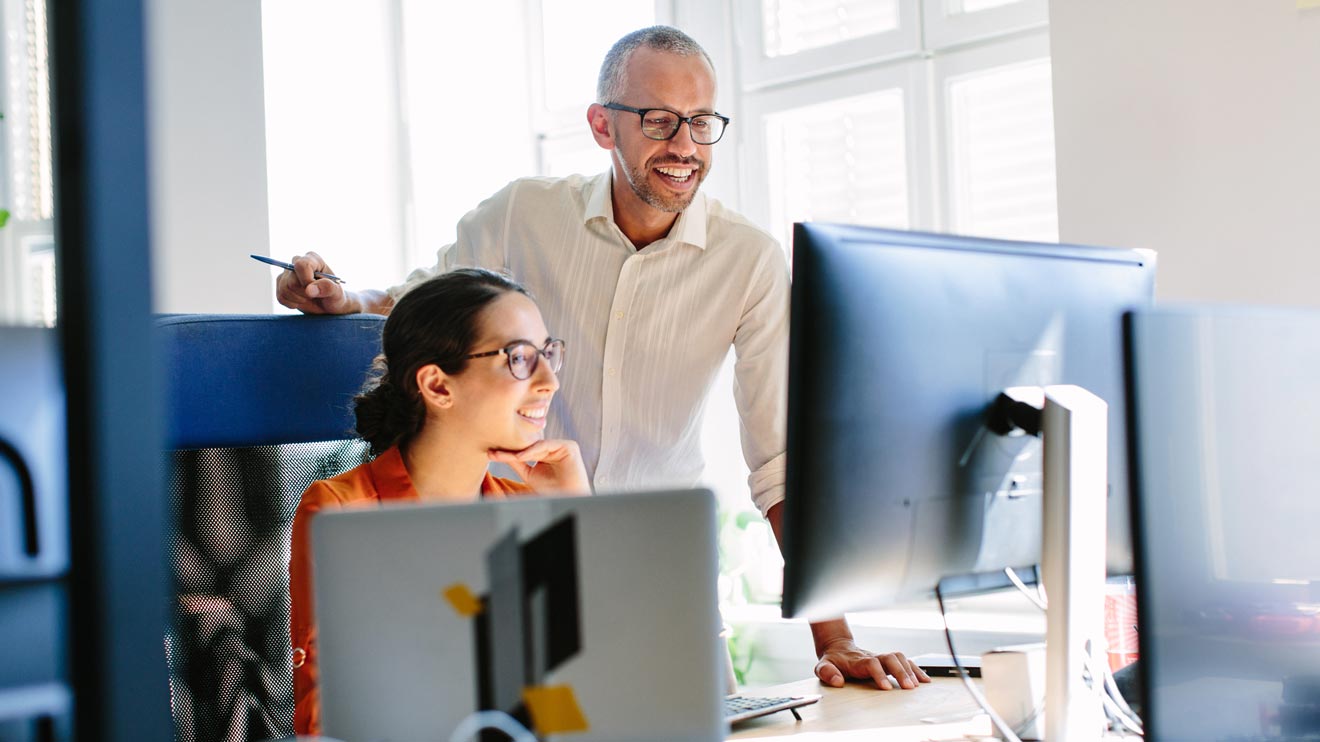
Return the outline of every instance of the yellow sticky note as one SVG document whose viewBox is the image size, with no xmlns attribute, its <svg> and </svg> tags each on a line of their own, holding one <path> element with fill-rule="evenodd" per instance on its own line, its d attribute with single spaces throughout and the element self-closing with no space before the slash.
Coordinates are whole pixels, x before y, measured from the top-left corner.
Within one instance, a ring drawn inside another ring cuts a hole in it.
<svg viewBox="0 0 1320 742">
<path fill-rule="evenodd" d="M 482 601 L 470 591 L 464 584 L 454 584 L 443 591 L 442 595 L 450 604 L 458 614 L 466 618 L 470 618 L 481 613 L 483 609 Z"/>
<path fill-rule="evenodd" d="M 1320 0 L 1297 0 L 1297 5 L 1298 9 L 1311 9 L 1320 8 Z"/>
<path fill-rule="evenodd" d="M 523 689 L 523 701 L 530 713 L 537 735 L 571 732 L 584 732 L 589 730 L 587 721 L 576 700 L 574 692 L 570 686 L 530 686 Z"/>
</svg>

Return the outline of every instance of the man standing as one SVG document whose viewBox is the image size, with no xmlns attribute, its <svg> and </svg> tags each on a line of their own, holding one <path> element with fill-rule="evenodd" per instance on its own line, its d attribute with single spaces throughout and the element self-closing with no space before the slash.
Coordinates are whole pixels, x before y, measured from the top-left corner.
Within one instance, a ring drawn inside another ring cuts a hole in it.
<svg viewBox="0 0 1320 742">
<path fill-rule="evenodd" d="M 562 375 L 565 389 L 554 401 L 547 436 L 577 440 L 597 491 L 692 486 L 701 476 L 700 421 L 708 391 L 731 345 L 736 352 L 735 391 L 752 499 L 780 537 L 784 480 L 789 279 L 783 251 L 767 233 L 698 191 L 711 166 L 711 155 L 730 120 L 714 111 L 716 83 L 710 58 L 694 40 L 674 28 L 659 26 L 630 33 L 613 46 L 602 65 L 596 101 L 586 116 L 595 142 L 611 152 L 612 169 L 596 177 L 528 178 L 512 182 L 459 221 L 456 243 L 441 249 L 436 267 L 415 271 L 404 285 L 381 291 L 346 292 L 339 283 L 313 275 L 331 268 L 315 253 L 293 259 L 295 270 L 277 278 L 277 298 L 283 305 L 309 313 L 386 312 L 411 283 L 461 265 L 506 271 L 530 288 L 542 306 L 547 324 L 570 348 Z M 818 658 L 815 674 L 828 685 L 842 685 L 845 677 L 874 680 L 882 689 L 892 688 L 891 674 L 904 689 L 929 678 L 900 653 L 876 655 L 857 648 L 843 619 L 811 625 Z"/>
</svg>

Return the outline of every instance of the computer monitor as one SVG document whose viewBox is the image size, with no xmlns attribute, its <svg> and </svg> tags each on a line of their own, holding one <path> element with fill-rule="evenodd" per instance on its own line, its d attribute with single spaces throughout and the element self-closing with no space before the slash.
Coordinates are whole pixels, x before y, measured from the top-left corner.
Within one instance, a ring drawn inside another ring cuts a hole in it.
<svg viewBox="0 0 1320 742">
<path fill-rule="evenodd" d="M 1121 318 L 1123 311 L 1151 303 L 1154 285 L 1154 254 L 1148 251 L 1013 242 L 830 224 L 797 224 L 794 233 L 786 499 L 784 615 L 822 618 L 931 594 L 943 577 L 984 574 L 1041 561 L 1041 440 L 1027 435 L 997 435 L 986 431 L 982 415 L 1005 388 L 1075 384 L 1109 402 L 1108 566 L 1111 573 L 1131 572 L 1122 407 Z M 972 587 L 999 587 L 1006 581 L 967 581 Z"/>
<path fill-rule="evenodd" d="M 1140 664 L 1145 700 L 1142 715 L 1148 741 L 1311 740 L 1320 738 L 1320 499 L 1317 495 L 1320 471 L 1320 386 L 1315 381 L 1320 362 L 1320 313 L 1312 310 L 1182 306 L 1143 310 L 1130 316 L 1127 326 L 1134 517 L 1136 540 Z"/>
</svg>

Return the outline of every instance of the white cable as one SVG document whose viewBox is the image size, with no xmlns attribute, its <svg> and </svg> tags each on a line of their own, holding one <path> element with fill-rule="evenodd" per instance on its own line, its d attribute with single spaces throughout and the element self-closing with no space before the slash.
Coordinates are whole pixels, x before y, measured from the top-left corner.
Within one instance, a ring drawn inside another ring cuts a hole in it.
<svg viewBox="0 0 1320 742">
<path fill-rule="evenodd" d="M 1102 698 L 1116 721 L 1130 731 L 1144 736 L 1144 726 L 1140 718 L 1130 707 L 1126 702 L 1121 693 L 1108 663 L 1103 663 L 1103 670 L 1104 688 L 1106 692 Z"/>
<path fill-rule="evenodd" d="M 458 724 L 451 735 L 449 742 L 465 742 L 473 737 L 483 729 L 492 728 L 505 733 L 515 742 L 537 742 L 535 736 L 509 715 L 500 711 L 484 710 L 471 713 Z"/>
<path fill-rule="evenodd" d="M 1117 685 L 1116 678 L 1106 662 L 1104 670 L 1105 684 L 1110 695 L 1115 701 L 1123 712 L 1135 719 L 1140 723 L 1139 716 L 1130 706 L 1126 701 Z"/>
<path fill-rule="evenodd" d="M 1018 590 L 1034 604 L 1043 611 L 1047 610 L 1047 604 L 1039 594 L 1033 594 L 1023 580 L 1018 576 L 1013 568 L 1009 567 L 1004 569 L 1005 574 Z"/>
<path fill-rule="evenodd" d="M 1138 716 L 1126 702 L 1118 688 L 1107 662 L 1102 661 L 1094 655 L 1092 645 L 1088 641 L 1084 666 L 1088 676 L 1088 684 L 1112 719 L 1133 733 L 1144 736 L 1143 726 Z M 1004 573 L 1017 589 L 1043 612 L 1048 610 L 1043 584 L 1038 583 L 1035 595 L 1012 567 L 1004 569 Z M 964 673 L 963 682 L 974 699 L 989 715 L 1001 733 L 1006 733 L 1006 723 L 997 716 Z M 1008 739 L 1017 741 L 1021 732 L 1025 731 L 1040 713 L 1044 704 L 1043 700 L 1019 726 L 1007 733 Z M 941 600 L 941 615 L 945 624 L 946 638 L 949 631 Z M 1101 672 L 1096 672 L 1097 665 L 1101 668 Z M 951 655 L 953 650 L 950 640 Z"/>
<path fill-rule="evenodd" d="M 960 676 L 964 685 L 968 692 L 982 709 L 990 718 L 993 724 L 1000 732 L 1006 742 L 1022 742 L 1016 731 L 1008 726 L 1007 722 L 998 715 L 971 681 L 969 674 L 961 671 Z M 1034 712 L 1031 718 L 1034 719 Z"/>
<path fill-rule="evenodd" d="M 1130 717 L 1119 709 L 1114 700 L 1107 695 L 1102 695 L 1101 698 L 1105 707 L 1116 721 L 1128 730 L 1136 734 L 1144 736 L 1144 731 L 1140 722 Z"/>
<path fill-rule="evenodd" d="M 1042 697 L 1033 707 L 1032 712 L 1027 716 L 1023 720 L 1014 731 L 1019 737 L 1031 726 L 1044 710 L 1046 699 Z"/>
<path fill-rule="evenodd" d="M 1085 654 L 1085 668 L 1090 677 L 1090 683 L 1104 709 L 1108 712 L 1111 719 L 1132 732 L 1145 736 L 1141 722 L 1133 718 L 1130 707 L 1125 714 L 1109 693 L 1118 691 L 1107 661 L 1094 655 L 1094 645 L 1089 642 Z"/>
</svg>

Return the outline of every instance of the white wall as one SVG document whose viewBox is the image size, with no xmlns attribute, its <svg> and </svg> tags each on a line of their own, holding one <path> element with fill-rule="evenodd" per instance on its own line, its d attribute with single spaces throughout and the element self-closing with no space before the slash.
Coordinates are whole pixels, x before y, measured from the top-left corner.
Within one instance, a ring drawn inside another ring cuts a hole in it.
<svg viewBox="0 0 1320 742">
<path fill-rule="evenodd" d="M 1159 253 L 1158 292 L 1160 300 L 1204 300 L 1320 306 L 1320 10 L 1299 10 L 1295 0 L 1051 0 L 1051 32 L 1061 241 L 1156 249 Z"/>
<path fill-rule="evenodd" d="M 248 258 L 249 253 L 268 254 L 269 246 L 260 0 L 147 0 L 148 110 L 155 310 L 161 312 L 270 312 L 273 293 L 271 272 Z"/>
</svg>

